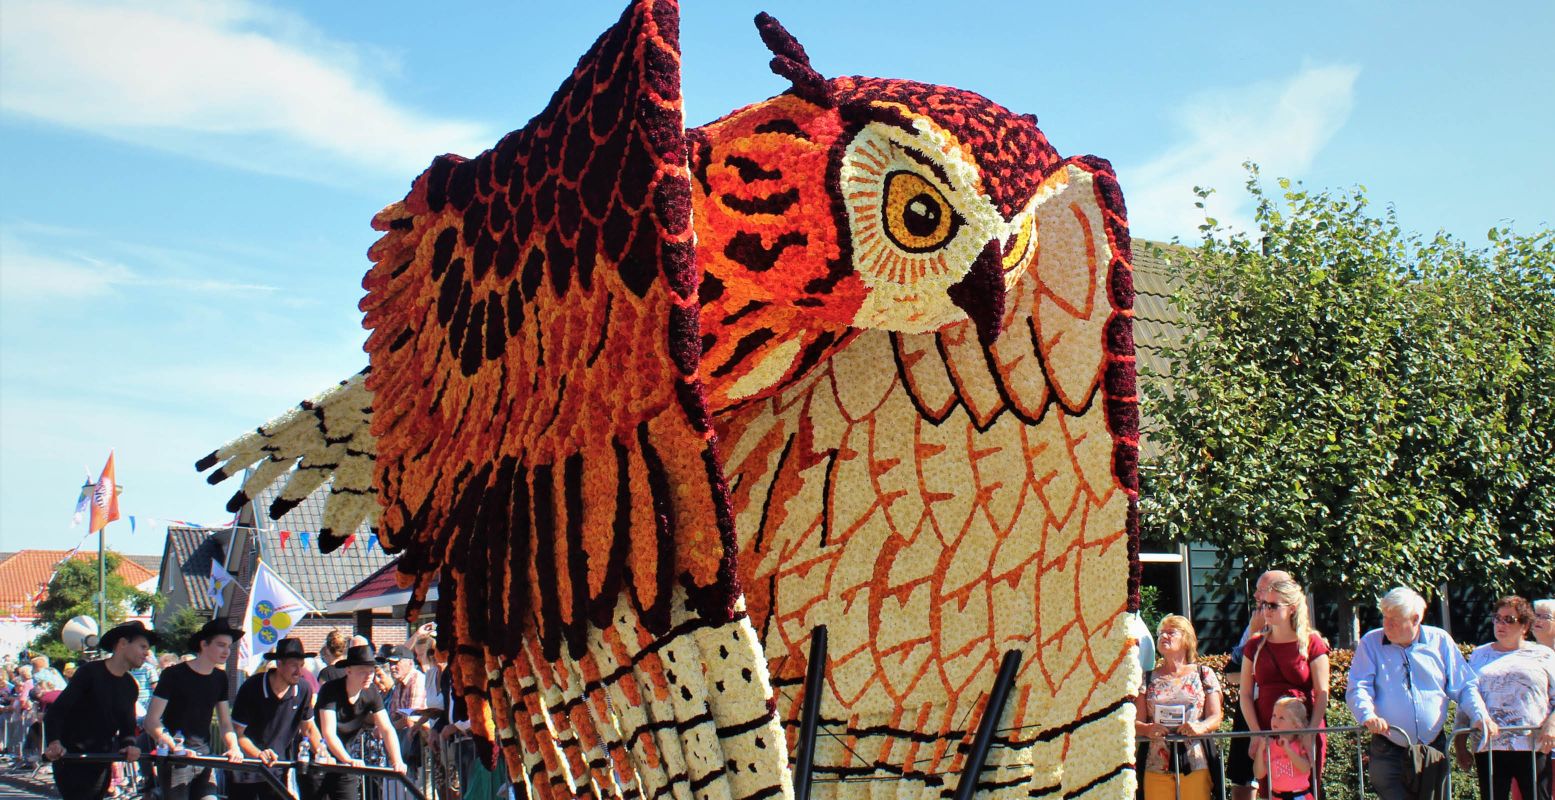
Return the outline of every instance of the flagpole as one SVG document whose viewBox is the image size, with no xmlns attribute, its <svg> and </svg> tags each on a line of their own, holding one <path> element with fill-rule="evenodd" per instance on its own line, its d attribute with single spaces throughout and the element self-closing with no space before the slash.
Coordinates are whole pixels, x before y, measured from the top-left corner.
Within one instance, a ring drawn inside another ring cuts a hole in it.
<svg viewBox="0 0 1555 800">
<path fill-rule="evenodd" d="M 98 613 L 99 620 L 98 627 L 100 636 L 108 630 L 108 619 L 106 611 L 106 580 L 105 557 L 105 544 L 107 523 L 99 530 L 99 551 L 98 555 L 99 577 Z"/>
</svg>

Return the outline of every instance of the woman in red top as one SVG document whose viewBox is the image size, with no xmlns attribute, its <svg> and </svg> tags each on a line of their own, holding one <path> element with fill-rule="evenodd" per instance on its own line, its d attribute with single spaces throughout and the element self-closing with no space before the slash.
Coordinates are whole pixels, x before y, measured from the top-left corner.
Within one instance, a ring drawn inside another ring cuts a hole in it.
<svg viewBox="0 0 1555 800">
<path fill-rule="evenodd" d="M 1286 579 L 1273 584 L 1259 600 L 1266 626 L 1263 632 L 1249 639 L 1244 650 L 1246 667 L 1240 675 L 1240 704 L 1251 731 L 1270 731 L 1274 705 L 1284 696 L 1300 696 L 1311 710 L 1311 727 L 1325 727 L 1324 720 L 1329 694 L 1329 645 L 1310 623 L 1305 595 L 1299 583 Z M 1326 737 L 1319 735 L 1312 779 L 1315 786 L 1318 782 L 1326 750 Z M 1254 754 L 1265 744 L 1262 737 L 1253 739 Z M 1260 790 L 1262 796 L 1269 796 L 1266 787 Z"/>
</svg>

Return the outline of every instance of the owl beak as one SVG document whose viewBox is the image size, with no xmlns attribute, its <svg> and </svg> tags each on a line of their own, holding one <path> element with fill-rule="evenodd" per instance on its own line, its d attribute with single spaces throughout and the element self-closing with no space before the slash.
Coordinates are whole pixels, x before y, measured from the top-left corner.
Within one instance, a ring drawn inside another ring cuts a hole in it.
<svg viewBox="0 0 1555 800">
<path fill-rule="evenodd" d="M 1002 267 L 1002 250 L 999 240 L 995 239 L 988 242 L 965 276 L 946 291 L 953 303 L 964 311 L 975 325 L 979 340 L 985 346 L 991 346 L 1001 332 L 1005 314 L 1006 290 Z"/>
</svg>

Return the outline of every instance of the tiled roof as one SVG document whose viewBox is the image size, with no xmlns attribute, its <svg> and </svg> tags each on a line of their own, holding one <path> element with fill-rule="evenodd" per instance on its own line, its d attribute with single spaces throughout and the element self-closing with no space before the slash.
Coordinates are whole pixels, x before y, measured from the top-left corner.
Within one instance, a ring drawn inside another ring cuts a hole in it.
<svg viewBox="0 0 1555 800">
<path fill-rule="evenodd" d="M 169 568 L 178 570 L 176 580 L 181 581 L 188 604 L 208 615 L 216 609 L 209 592 L 212 559 L 225 559 L 225 552 L 222 542 L 211 535 L 223 529 L 169 526 L 166 556 L 169 560 Z"/>
<path fill-rule="evenodd" d="M 369 608 L 380 609 L 403 604 L 409 601 L 410 590 L 399 586 L 396 578 L 397 556 L 377 571 L 344 593 L 331 604 L 331 611 L 355 611 Z M 437 600 L 437 584 L 434 580 L 426 596 L 427 601 Z"/>
<path fill-rule="evenodd" d="M 65 550 L 24 550 L 0 555 L 0 615 L 32 616 L 36 614 L 31 600 L 45 585 L 53 573 L 54 567 L 70 553 Z M 116 572 L 132 586 L 137 586 L 156 577 L 157 573 L 134 560 L 122 557 Z M 95 560 L 97 553 L 82 551 L 73 556 L 78 560 Z"/>
<path fill-rule="evenodd" d="M 365 522 L 358 528 L 353 541 L 329 554 L 319 552 L 317 531 L 321 528 L 328 484 L 323 485 L 279 520 L 269 520 L 267 510 L 280 489 L 278 484 L 255 498 L 252 507 L 261 513 L 262 527 L 257 536 L 262 559 L 289 584 L 320 609 L 395 559 L 373 541 L 370 527 Z M 309 533 L 309 544 L 303 545 L 301 532 Z M 284 530 L 288 534 L 283 547 L 281 534 Z"/>
<path fill-rule="evenodd" d="M 136 562 L 154 574 L 159 573 L 162 556 L 158 555 L 132 554 L 121 554 L 123 558 Z"/>
<path fill-rule="evenodd" d="M 1178 246 L 1145 240 L 1134 240 L 1132 250 L 1135 288 L 1134 325 L 1137 365 L 1142 381 L 1157 380 L 1169 373 L 1169 362 L 1164 358 L 1163 348 L 1181 341 L 1187 329 L 1181 313 L 1169 300 L 1178 287 L 1172 277 L 1168 259 L 1186 251 Z M 1155 452 L 1148 435 L 1151 425 L 1151 409 L 1147 399 L 1141 397 L 1141 423 L 1143 431 L 1140 456 L 1147 461 Z"/>
<path fill-rule="evenodd" d="M 375 597 L 401 590 L 395 577 L 398 558 L 396 557 L 372 574 L 339 596 L 338 600 L 357 600 Z"/>
</svg>

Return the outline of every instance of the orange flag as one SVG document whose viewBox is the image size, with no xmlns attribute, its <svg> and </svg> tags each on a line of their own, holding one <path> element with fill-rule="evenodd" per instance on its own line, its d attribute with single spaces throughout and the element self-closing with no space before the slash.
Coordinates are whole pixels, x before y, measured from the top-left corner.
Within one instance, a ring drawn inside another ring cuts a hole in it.
<svg viewBox="0 0 1555 800">
<path fill-rule="evenodd" d="M 89 531 L 94 533 L 100 531 L 110 522 L 120 518 L 119 508 L 117 500 L 118 488 L 115 477 L 113 451 L 110 455 L 93 492 L 90 513 Z"/>
</svg>

